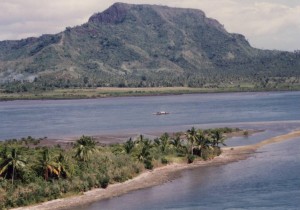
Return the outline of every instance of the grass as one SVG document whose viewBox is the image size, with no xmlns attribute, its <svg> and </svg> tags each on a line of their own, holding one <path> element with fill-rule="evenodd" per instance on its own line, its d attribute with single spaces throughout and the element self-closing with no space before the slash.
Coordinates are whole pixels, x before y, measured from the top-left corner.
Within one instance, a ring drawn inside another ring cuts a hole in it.
<svg viewBox="0 0 300 210">
<path fill-rule="evenodd" d="M 257 89 L 253 86 L 248 84 L 244 84 L 239 87 L 229 86 L 220 88 L 201 88 L 179 87 L 160 87 L 138 88 L 122 88 L 112 87 L 90 88 L 66 89 L 57 89 L 49 91 L 40 92 L 10 93 L 4 93 L 0 91 L 0 100 L 26 100 L 49 99 L 76 99 L 99 98 L 109 97 L 132 96 L 145 96 L 182 94 L 203 93 L 231 92 L 263 91 L 286 90 L 300 90 L 300 87 L 296 87 L 291 89 L 282 87 L 281 89 L 271 89 L 273 88 L 265 89 Z"/>
</svg>

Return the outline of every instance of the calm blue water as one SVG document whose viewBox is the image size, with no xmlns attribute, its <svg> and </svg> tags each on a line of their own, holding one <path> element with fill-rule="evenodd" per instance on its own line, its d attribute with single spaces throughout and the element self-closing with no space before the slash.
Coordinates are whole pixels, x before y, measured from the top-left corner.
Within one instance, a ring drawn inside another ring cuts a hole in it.
<svg viewBox="0 0 300 210">
<path fill-rule="evenodd" d="M 212 127 L 222 125 L 234 126 L 235 124 L 248 123 L 255 127 L 259 122 L 288 121 L 289 124 L 292 121 L 300 122 L 300 92 L 275 92 L 273 93 L 233 93 L 211 94 L 203 94 L 168 96 L 146 97 L 134 97 L 112 98 L 84 100 L 30 101 L 20 101 L 0 102 L 0 139 L 16 138 L 25 137 L 29 135 L 36 137 L 62 137 L 99 134 L 105 134 L 119 132 L 139 132 L 183 130 L 193 125 L 201 127 Z M 172 113 L 164 116 L 156 116 L 151 113 L 163 110 Z"/>
<path fill-rule="evenodd" d="M 228 140 L 227 145 L 232 146 L 256 143 L 268 138 L 292 131 L 300 128 L 300 92 L 277 92 L 273 93 L 239 93 L 205 94 L 149 97 L 135 97 L 113 98 L 86 100 L 32 101 L 22 101 L 0 102 L 0 140 L 23 137 L 29 135 L 37 137 L 47 136 L 52 138 L 84 135 L 120 133 L 162 131 L 182 131 L 193 126 L 204 128 L 226 126 L 253 129 L 262 129 L 266 131 L 247 137 L 238 137 Z M 269 145 L 260 149 L 253 157 L 246 160 L 221 166 L 185 171 L 179 179 L 159 186 L 137 191 L 115 198 L 80 207 L 76 210 L 114 209 L 146 210 L 167 209 L 256 209 L 300 209 L 300 138 L 282 143 Z M 158 111 L 169 111 L 171 115 L 157 116 L 151 114 Z"/>
<path fill-rule="evenodd" d="M 137 191 L 118 197 L 106 200 L 89 205 L 76 208 L 74 210 L 130 210 L 147 210 L 170 209 L 190 210 L 207 209 L 211 210 L 224 209 L 235 209 L 260 210 L 267 209 L 274 210 L 300 209 L 300 138 L 285 142 L 269 145 L 258 150 L 256 154 L 249 159 L 226 165 L 195 169 L 183 172 L 180 178 L 168 183 L 159 186 Z"/>
</svg>

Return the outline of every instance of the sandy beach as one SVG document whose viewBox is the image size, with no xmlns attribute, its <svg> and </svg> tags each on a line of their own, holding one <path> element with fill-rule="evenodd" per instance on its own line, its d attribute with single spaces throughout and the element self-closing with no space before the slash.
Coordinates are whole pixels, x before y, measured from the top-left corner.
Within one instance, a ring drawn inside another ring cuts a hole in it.
<svg viewBox="0 0 300 210">
<path fill-rule="evenodd" d="M 17 208 L 14 210 L 36 210 L 65 209 L 69 209 L 73 207 L 82 205 L 101 200 L 110 198 L 124 194 L 128 192 L 145 188 L 158 185 L 176 179 L 176 177 L 180 176 L 180 172 L 184 170 L 202 167 L 227 164 L 233 162 L 246 159 L 255 153 L 257 149 L 261 147 L 266 145 L 291 139 L 298 137 L 300 137 L 300 131 L 293 131 L 293 132 L 268 139 L 256 144 L 252 145 L 243 146 L 235 147 L 230 147 L 222 148 L 223 152 L 220 156 L 208 161 L 197 161 L 192 164 L 177 164 L 173 163 L 150 171 L 147 171 L 134 178 L 123 183 L 121 183 L 110 185 L 105 189 L 96 189 L 86 192 L 81 195 L 50 201 L 32 206 L 26 207 Z"/>
</svg>

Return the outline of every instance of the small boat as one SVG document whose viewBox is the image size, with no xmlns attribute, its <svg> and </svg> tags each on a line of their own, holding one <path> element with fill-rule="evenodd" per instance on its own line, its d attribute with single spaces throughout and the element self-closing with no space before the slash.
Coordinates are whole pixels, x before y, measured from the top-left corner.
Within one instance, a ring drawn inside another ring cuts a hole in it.
<svg viewBox="0 0 300 210">
<path fill-rule="evenodd" d="M 169 112 L 161 111 L 157 112 L 152 114 L 157 115 L 165 115 L 169 114 Z"/>
</svg>

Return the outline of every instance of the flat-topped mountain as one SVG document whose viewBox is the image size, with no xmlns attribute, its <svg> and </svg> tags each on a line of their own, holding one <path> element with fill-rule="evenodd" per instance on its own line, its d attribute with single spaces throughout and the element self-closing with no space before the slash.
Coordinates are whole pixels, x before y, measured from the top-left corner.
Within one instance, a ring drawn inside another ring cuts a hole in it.
<svg viewBox="0 0 300 210">
<path fill-rule="evenodd" d="M 179 86 L 215 87 L 226 85 L 240 85 L 244 83 L 253 83 L 260 85 L 287 83 L 290 81 L 299 82 L 300 70 L 300 53 L 295 53 L 256 49 L 251 46 L 243 35 L 228 33 L 218 21 L 207 17 L 203 11 L 192 9 L 171 8 L 166 6 L 148 5 L 135 5 L 120 3 L 116 3 L 103 12 L 92 15 L 86 23 L 80 26 L 72 27 L 67 27 L 65 31 L 54 35 L 43 35 L 37 38 L 29 38 L 16 41 L 0 41 L 0 83 L 9 84 L 26 80 L 45 87 L 52 86 L 60 87 L 85 86 Z"/>
</svg>

